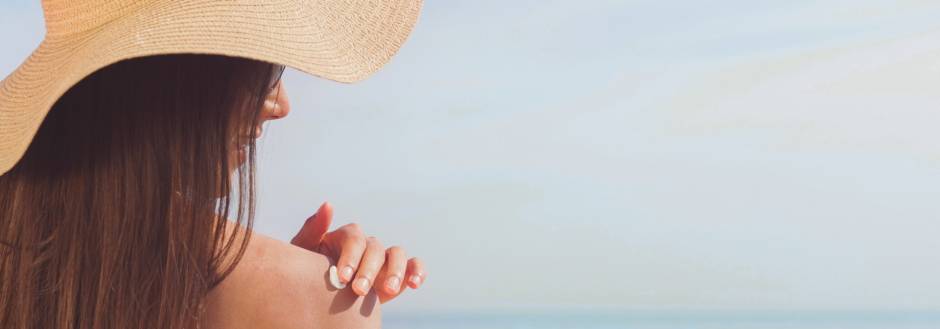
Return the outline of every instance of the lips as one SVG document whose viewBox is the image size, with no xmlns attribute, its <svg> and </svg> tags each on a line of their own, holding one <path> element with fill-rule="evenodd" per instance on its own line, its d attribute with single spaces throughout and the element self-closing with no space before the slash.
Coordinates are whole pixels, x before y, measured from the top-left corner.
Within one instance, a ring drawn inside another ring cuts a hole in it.
<svg viewBox="0 0 940 329">
<path fill-rule="evenodd" d="M 241 135 L 239 138 L 244 140 L 259 139 L 264 131 L 262 129 L 259 125 L 255 130 L 253 135 Z M 237 145 L 239 149 L 243 149 L 247 146 L 247 142 L 244 143 L 239 145 Z"/>
<path fill-rule="evenodd" d="M 236 141 L 232 144 L 237 147 L 238 159 L 239 164 L 245 163 L 247 160 L 247 147 L 250 142 L 258 139 L 262 137 L 263 129 L 261 125 L 256 126 L 252 135 L 245 134 L 238 137 L 238 141 L 246 141 L 240 144 Z"/>
</svg>

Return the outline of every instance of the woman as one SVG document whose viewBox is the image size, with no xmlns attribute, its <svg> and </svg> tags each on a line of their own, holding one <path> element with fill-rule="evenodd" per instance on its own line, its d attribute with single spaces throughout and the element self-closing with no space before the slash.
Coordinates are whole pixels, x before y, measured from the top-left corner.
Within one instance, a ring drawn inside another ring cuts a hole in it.
<svg viewBox="0 0 940 329">
<path fill-rule="evenodd" d="M 48 35 L 36 51 L 0 85 L 0 328 L 355 328 L 380 326 L 377 303 L 393 299 L 407 287 L 417 288 L 427 277 L 418 259 L 408 259 L 400 247 L 386 248 L 351 224 L 326 234 L 332 210 L 325 204 L 306 223 L 291 245 L 253 233 L 255 142 L 264 121 L 284 118 L 291 111 L 280 76 L 285 65 L 335 81 L 350 82 L 364 78 L 386 63 L 410 33 L 421 5 L 420 0 L 372 1 L 286 0 L 281 1 L 181 0 L 168 1 L 94 0 L 43 0 Z M 352 287 L 341 289 L 330 286 L 328 268 L 335 263 L 341 280 Z"/>
</svg>

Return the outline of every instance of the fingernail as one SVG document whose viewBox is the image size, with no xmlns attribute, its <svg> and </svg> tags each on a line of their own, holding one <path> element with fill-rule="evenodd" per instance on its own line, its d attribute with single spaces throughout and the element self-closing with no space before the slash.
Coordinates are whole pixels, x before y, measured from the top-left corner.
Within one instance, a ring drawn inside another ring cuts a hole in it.
<svg viewBox="0 0 940 329">
<path fill-rule="evenodd" d="M 361 292 L 365 293 L 369 291 L 369 280 L 366 278 L 360 278 L 356 280 L 355 284 L 356 288 L 357 286 Z"/>
<path fill-rule="evenodd" d="M 388 281 L 387 285 L 389 289 L 393 292 L 397 292 L 399 289 L 401 281 L 397 276 L 392 276 Z"/>
<path fill-rule="evenodd" d="M 421 277 L 417 275 L 412 275 L 410 279 L 411 283 L 417 286 L 421 284 Z"/>
<path fill-rule="evenodd" d="M 347 282 L 351 280 L 353 274 L 353 270 L 350 266 L 346 266 L 342 269 L 341 274 L 343 280 Z"/>
<path fill-rule="evenodd" d="M 327 206 L 327 202 L 325 202 L 317 209 L 316 214 L 318 216 L 323 214 Z"/>
</svg>

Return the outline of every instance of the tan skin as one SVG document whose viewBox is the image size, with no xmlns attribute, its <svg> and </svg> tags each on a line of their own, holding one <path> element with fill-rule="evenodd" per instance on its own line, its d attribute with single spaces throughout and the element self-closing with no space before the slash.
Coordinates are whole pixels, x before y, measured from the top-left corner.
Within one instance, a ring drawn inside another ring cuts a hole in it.
<svg viewBox="0 0 940 329">
<path fill-rule="evenodd" d="M 408 288 L 417 289 L 423 283 L 427 275 L 419 258 L 409 258 L 400 246 L 385 248 L 377 238 L 365 235 L 356 223 L 346 224 L 333 231 L 328 231 L 332 218 L 332 207 L 325 203 L 308 219 L 290 244 L 253 232 L 252 239 L 244 257 L 230 276 L 212 292 L 207 300 L 208 320 L 212 326 L 228 328 L 295 328 L 323 327 L 330 328 L 377 328 L 381 322 L 376 301 L 384 303 L 397 297 Z M 288 115 L 291 109 L 284 83 L 279 81 L 267 97 L 259 122 L 282 119 Z M 326 274 L 330 265 L 337 265 L 342 282 L 351 284 L 340 290 L 333 288 Z M 260 125 L 254 131 L 255 137 L 261 137 L 262 129 Z M 239 151 L 239 164 L 245 160 L 244 152 Z"/>
</svg>

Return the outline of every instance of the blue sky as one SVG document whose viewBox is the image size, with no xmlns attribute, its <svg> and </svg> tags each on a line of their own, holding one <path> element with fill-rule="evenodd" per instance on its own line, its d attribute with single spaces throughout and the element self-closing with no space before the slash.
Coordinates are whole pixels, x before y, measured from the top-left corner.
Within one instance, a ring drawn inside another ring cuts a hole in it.
<svg viewBox="0 0 940 329">
<path fill-rule="evenodd" d="M 940 131 L 940 20 L 940 3 L 925 1 L 531 1 L 429 1 L 416 31 L 396 58 L 372 78 L 355 86 L 331 83 L 290 70 L 285 77 L 294 105 L 290 118 L 268 125 L 262 143 L 258 231 L 287 240 L 324 199 L 333 202 L 338 222 L 358 221 L 372 234 L 425 259 L 431 273 L 427 286 L 387 307 L 402 310 L 462 310 L 499 308 L 728 309 L 940 309 Z M 13 1 L 0 4 L 0 32 L 6 46 L 0 53 L 0 72 L 10 72 L 43 37 L 39 2 Z"/>
</svg>

